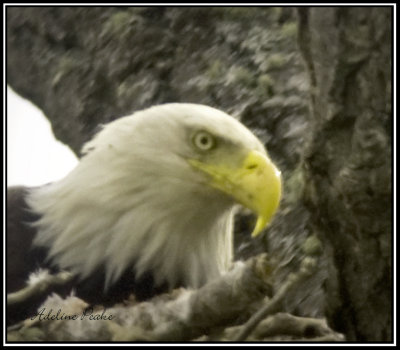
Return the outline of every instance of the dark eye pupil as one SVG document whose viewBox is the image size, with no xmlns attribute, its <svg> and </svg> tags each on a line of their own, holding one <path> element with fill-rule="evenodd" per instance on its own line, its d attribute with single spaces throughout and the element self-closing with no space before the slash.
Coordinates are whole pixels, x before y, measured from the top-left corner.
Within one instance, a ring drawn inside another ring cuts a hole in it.
<svg viewBox="0 0 400 350">
<path fill-rule="evenodd" d="M 209 139 L 205 136 L 204 136 L 200 139 L 200 143 L 203 145 L 207 145 L 209 141 Z"/>
<path fill-rule="evenodd" d="M 211 149 L 214 145 L 214 140 L 211 135 L 208 134 L 204 132 L 198 132 L 200 133 L 196 134 L 193 140 L 194 145 L 198 148 L 204 151 L 207 150 Z"/>
</svg>

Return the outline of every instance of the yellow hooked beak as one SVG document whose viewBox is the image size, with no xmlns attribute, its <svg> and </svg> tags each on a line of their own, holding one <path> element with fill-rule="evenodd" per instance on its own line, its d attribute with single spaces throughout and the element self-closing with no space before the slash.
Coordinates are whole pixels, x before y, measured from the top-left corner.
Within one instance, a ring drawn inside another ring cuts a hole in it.
<svg viewBox="0 0 400 350">
<path fill-rule="evenodd" d="M 258 216 L 256 224 L 252 234 L 253 237 L 257 236 L 267 225 L 278 208 L 281 196 L 281 173 L 266 155 L 254 150 L 249 152 L 240 166 L 236 168 L 229 166 L 204 163 L 198 160 L 193 159 L 189 160 L 190 164 L 196 168 L 210 175 L 212 179 L 211 185 L 234 198 L 238 202 L 244 206 L 255 212 Z"/>
</svg>

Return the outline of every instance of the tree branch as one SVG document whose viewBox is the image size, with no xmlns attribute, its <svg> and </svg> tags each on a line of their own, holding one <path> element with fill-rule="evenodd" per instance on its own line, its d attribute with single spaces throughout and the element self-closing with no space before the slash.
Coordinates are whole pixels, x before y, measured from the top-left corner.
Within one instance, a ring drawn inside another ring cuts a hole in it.
<svg viewBox="0 0 400 350">
<path fill-rule="evenodd" d="M 270 301 L 261 309 L 257 313 L 252 316 L 239 333 L 235 339 L 235 341 L 244 341 L 251 333 L 262 320 L 267 316 L 278 311 L 280 307 L 282 302 L 289 291 L 300 282 L 306 278 L 311 275 L 316 265 L 316 258 L 306 257 L 302 262 L 300 269 L 297 274 L 290 274 L 287 280 Z"/>
<path fill-rule="evenodd" d="M 74 275 L 67 271 L 63 271 L 55 275 L 50 275 L 34 284 L 31 284 L 24 288 L 13 293 L 7 294 L 7 306 L 10 307 L 16 306 L 20 304 L 28 302 L 30 299 L 50 294 L 55 288 L 68 284 L 72 279 Z"/>
</svg>

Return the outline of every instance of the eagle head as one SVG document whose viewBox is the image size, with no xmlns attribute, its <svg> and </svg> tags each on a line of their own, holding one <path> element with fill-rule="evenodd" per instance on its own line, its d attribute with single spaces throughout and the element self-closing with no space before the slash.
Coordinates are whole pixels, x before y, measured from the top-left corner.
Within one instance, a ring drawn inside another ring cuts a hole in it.
<svg viewBox="0 0 400 350">
<path fill-rule="evenodd" d="M 173 288 L 178 282 L 190 287 L 198 287 L 225 272 L 232 262 L 232 235 L 234 210 L 239 204 L 252 210 L 258 217 L 252 236 L 261 232 L 277 210 L 281 194 L 281 175 L 268 156 L 263 145 L 254 134 L 236 119 L 219 110 L 203 105 L 180 103 L 173 103 L 153 107 L 116 120 L 104 126 L 100 132 L 83 147 L 83 156 L 78 165 L 64 179 L 31 191 L 28 200 L 30 208 L 42 216 L 37 223 L 38 233 L 33 244 L 48 248 L 51 261 L 60 268 L 69 270 L 84 278 L 93 273 L 100 266 L 106 266 L 106 287 L 116 282 L 126 269 L 133 269 L 138 276 L 151 271 L 157 284 L 167 283 Z"/>
</svg>

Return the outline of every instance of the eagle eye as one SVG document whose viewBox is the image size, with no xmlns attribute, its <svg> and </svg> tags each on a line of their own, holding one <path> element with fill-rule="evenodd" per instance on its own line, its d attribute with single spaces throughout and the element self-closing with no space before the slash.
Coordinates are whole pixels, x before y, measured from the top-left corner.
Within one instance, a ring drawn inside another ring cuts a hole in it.
<svg viewBox="0 0 400 350">
<path fill-rule="evenodd" d="M 215 140 L 213 136 L 207 132 L 203 131 L 200 131 L 195 134 L 193 138 L 193 142 L 196 148 L 202 151 L 206 151 L 212 149 L 215 145 Z"/>
</svg>

